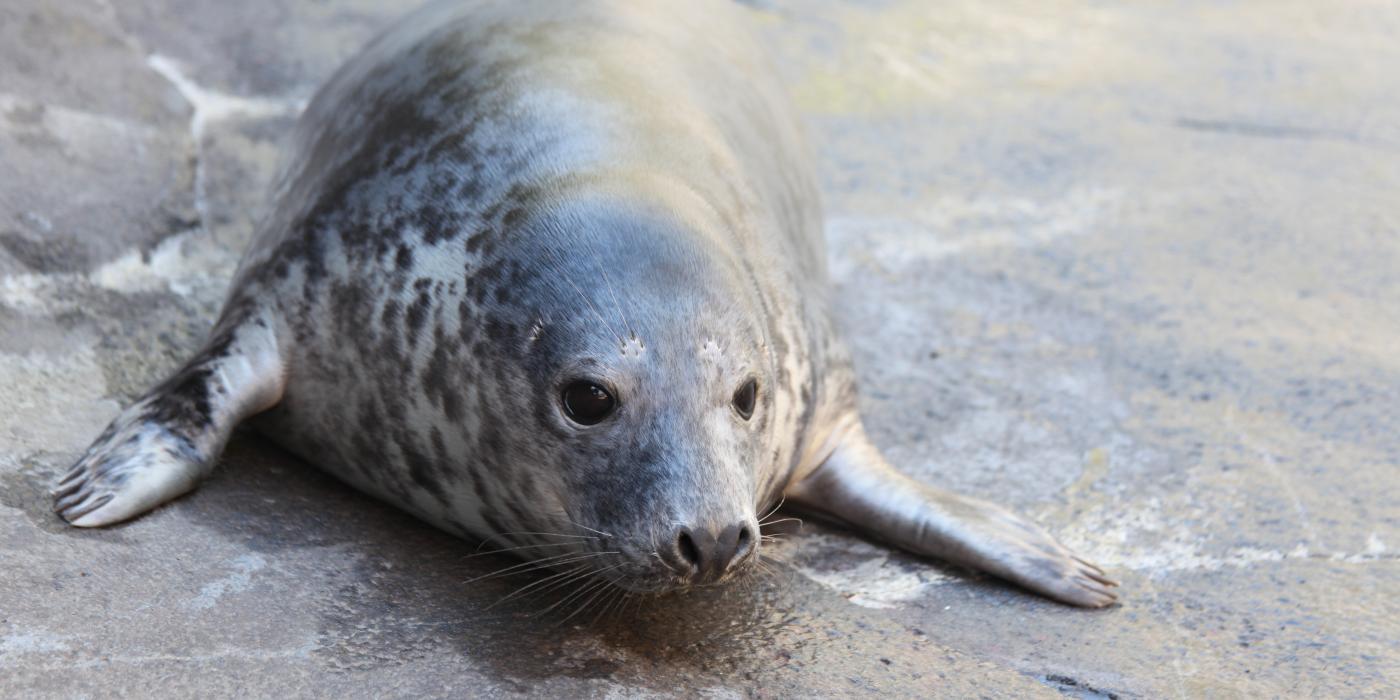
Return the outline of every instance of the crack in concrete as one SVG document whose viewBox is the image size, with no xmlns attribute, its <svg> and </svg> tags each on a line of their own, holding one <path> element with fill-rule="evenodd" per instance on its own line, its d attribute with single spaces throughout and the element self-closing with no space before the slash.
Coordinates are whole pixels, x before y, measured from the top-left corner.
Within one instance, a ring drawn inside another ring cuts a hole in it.
<svg viewBox="0 0 1400 700">
<path fill-rule="evenodd" d="M 208 234 L 210 220 L 207 196 L 207 156 L 204 143 L 205 130 L 209 123 L 236 117 L 263 118 L 297 114 L 305 107 L 305 100 L 238 96 L 215 91 L 199 85 L 189 78 L 173 58 L 157 53 L 147 55 L 146 63 L 153 70 L 171 83 L 191 107 L 190 130 L 195 150 L 195 208 L 198 215 L 201 229 Z"/>
<path fill-rule="evenodd" d="M 1088 700 L 1118 700 L 1120 696 L 1116 692 L 1098 688 L 1084 681 L 1069 675 L 1053 673 L 1048 673 L 1037 677 L 1038 680 L 1063 694 Z"/>
<path fill-rule="evenodd" d="M 133 49 L 138 56 L 146 53 L 142 47 L 141 42 L 132 35 L 121 21 L 119 14 L 109 0 L 96 0 L 96 4 L 104 11 L 108 19 L 116 30 L 119 39 L 129 48 Z"/>
<path fill-rule="evenodd" d="M 1341 141 L 1354 143 L 1362 141 L 1357 134 L 1337 130 L 1276 124 L 1258 123 L 1225 119 L 1208 119 L 1188 117 L 1179 117 L 1172 123 L 1175 127 L 1189 130 L 1229 135 L 1271 139 L 1320 140 Z"/>
<path fill-rule="evenodd" d="M 1228 407 L 1224 415 L 1224 421 L 1227 429 L 1234 430 L 1241 446 L 1256 453 L 1275 481 L 1285 492 L 1298 514 L 1299 524 L 1310 546 L 1317 546 L 1318 537 L 1310 515 L 1291 478 L 1279 465 L 1276 456 L 1270 451 L 1259 445 L 1248 432 L 1235 429 L 1235 413 L 1233 407 Z"/>
</svg>

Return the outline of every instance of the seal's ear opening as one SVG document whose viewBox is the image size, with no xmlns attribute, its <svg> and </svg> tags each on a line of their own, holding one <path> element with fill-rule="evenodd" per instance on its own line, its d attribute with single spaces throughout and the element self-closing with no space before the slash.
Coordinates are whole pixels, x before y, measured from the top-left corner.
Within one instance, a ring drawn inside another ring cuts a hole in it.
<svg viewBox="0 0 1400 700">
<path fill-rule="evenodd" d="M 736 390 L 733 396 L 732 403 L 735 409 L 743 420 L 749 420 L 753 413 L 757 395 L 757 383 L 755 378 L 750 378 Z"/>
</svg>

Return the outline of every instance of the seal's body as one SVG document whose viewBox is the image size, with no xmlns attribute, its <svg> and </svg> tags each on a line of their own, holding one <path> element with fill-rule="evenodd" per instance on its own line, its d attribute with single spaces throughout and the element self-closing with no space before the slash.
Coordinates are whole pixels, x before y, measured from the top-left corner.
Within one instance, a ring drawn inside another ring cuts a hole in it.
<svg viewBox="0 0 1400 700">
<path fill-rule="evenodd" d="M 991 505 L 920 486 L 889 468 L 859 426 L 850 367 L 831 323 L 818 195 L 796 120 L 736 9 L 724 3 L 524 2 L 502 0 L 430 4 L 370 44 L 319 91 L 298 124 L 294 152 L 208 344 L 192 361 L 118 417 L 58 486 L 56 509 L 75 526 L 97 526 L 131 517 L 187 491 L 210 469 L 234 427 L 246 418 L 296 453 L 363 489 L 454 533 L 508 543 L 552 566 L 593 573 L 630 590 L 661 590 L 722 579 L 744 568 L 759 548 L 758 515 L 783 502 L 848 523 L 903 547 L 989 571 L 1065 602 L 1096 607 L 1113 601 L 1112 583 L 1033 526 Z"/>
</svg>

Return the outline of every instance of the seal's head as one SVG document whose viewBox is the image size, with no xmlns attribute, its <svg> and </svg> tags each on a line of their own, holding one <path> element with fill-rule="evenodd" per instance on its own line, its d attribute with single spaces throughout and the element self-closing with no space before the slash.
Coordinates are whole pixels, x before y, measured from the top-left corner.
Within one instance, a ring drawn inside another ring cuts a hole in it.
<svg viewBox="0 0 1400 700">
<path fill-rule="evenodd" d="M 497 382 L 496 424 L 485 430 L 499 479 L 511 484 L 528 483 L 534 501 L 512 510 L 522 515 L 521 531 L 562 534 L 553 546 L 522 550 L 557 557 L 555 564 L 587 568 L 630 591 L 661 591 L 727 580 L 756 560 L 760 539 L 757 509 L 770 499 L 775 468 L 773 366 L 762 321 L 742 270 L 704 247 L 711 230 L 702 215 L 687 216 L 675 206 L 651 207 L 606 196 L 572 195 L 553 203 L 534 202 L 530 213 L 521 215 L 505 267 L 516 289 L 486 314 L 511 328 L 486 336 L 495 365 L 486 372 Z"/>
</svg>

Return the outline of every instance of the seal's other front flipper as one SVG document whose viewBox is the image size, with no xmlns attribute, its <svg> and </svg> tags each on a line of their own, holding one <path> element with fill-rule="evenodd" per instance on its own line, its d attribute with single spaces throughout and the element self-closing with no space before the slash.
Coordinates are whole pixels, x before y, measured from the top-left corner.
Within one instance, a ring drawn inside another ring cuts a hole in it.
<svg viewBox="0 0 1400 700">
<path fill-rule="evenodd" d="M 1098 567 L 1074 555 L 1037 526 L 993 504 L 928 487 L 894 470 L 869 440 L 858 421 L 845 434 L 829 458 L 808 477 L 787 487 L 787 503 L 831 518 L 917 554 L 939 558 L 998 576 L 1058 601 L 1084 607 L 1104 607 L 1116 601 L 1116 584 Z"/>
<path fill-rule="evenodd" d="M 54 488 L 54 510 L 72 525 L 83 527 L 105 526 L 138 515 L 191 490 L 209 472 L 238 422 L 277 403 L 281 397 L 284 383 L 275 337 L 265 320 L 256 319 L 217 330 L 208 344 L 193 359 L 117 417 Z"/>
</svg>

